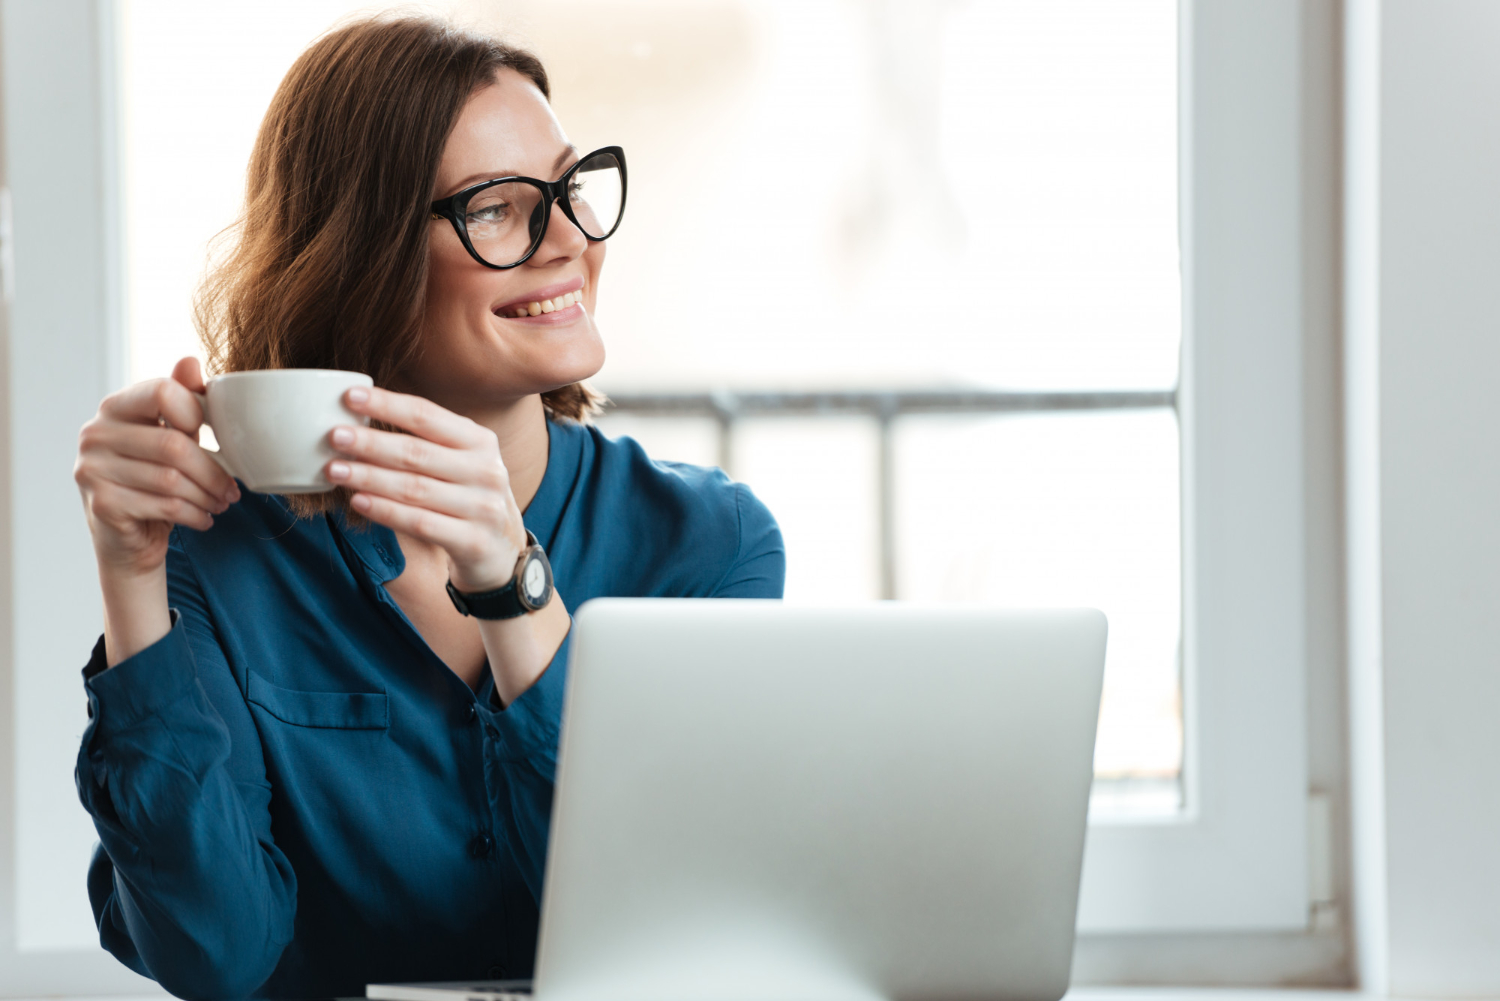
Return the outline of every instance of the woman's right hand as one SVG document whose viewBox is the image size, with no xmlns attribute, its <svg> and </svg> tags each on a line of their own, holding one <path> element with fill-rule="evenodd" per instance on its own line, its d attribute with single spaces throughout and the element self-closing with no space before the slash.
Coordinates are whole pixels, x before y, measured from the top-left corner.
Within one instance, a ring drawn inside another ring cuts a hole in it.
<svg viewBox="0 0 1500 1001">
<path fill-rule="evenodd" d="M 196 395 L 205 389 L 197 359 L 184 358 L 176 364 L 171 378 L 146 380 L 106 397 L 94 418 L 82 427 L 74 476 L 81 493 L 102 577 L 136 578 L 157 572 L 164 566 L 169 534 L 174 523 L 206 531 L 216 515 L 241 497 L 237 484 L 196 441 L 204 417 Z"/>
</svg>

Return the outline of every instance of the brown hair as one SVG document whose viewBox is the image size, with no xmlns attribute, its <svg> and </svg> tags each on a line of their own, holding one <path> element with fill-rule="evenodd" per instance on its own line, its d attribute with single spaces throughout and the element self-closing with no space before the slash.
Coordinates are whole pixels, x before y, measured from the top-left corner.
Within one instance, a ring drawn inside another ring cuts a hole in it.
<svg viewBox="0 0 1500 1001">
<path fill-rule="evenodd" d="M 282 81 L 263 120 L 249 162 L 243 215 L 231 229 L 229 252 L 208 271 L 195 302 L 195 320 L 213 372 L 285 368 L 327 368 L 367 372 L 379 386 L 389 386 L 419 350 L 427 281 L 429 206 L 445 142 L 468 98 L 504 68 L 515 69 L 551 98 L 545 68 L 532 54 L 432 19 L 402 16 L 362 19 L 324 34 L 297 59 Z M 542 395 L 548 416 L 586 422 L 603 399 L 581 382 Z M 345 493 L 294 497 L 294 510 L 305 516 L 346 504 Z"/>
</svg>

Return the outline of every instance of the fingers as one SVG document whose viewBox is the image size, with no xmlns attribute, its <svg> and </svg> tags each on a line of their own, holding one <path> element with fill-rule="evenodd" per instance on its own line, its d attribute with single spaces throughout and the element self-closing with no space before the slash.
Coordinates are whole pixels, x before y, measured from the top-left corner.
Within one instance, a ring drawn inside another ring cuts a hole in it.
<svg viewBox="0 0 1500 1001">
<path fill-rule="evenodd" d="M 341 453 L 353 459 L 395 470 L 415 472 L 451 482 L 482 484 L 497 488 L 508 484 L 508 478 L 496 447 L 494 451 L 475 451 L 441 445 L 412 434 L 401 434 L 362 427 L 340 427 L 331 432 L 330 443 Z"/>
<path fill-rule="evenodd" d="M 422 398 L 374 388 L 356 387 L 346 391 L 345 400 L 351 411 L 411 433 L 399 434 L 361 426 L 334 428 L 328 441 L 348 459 L 336 459 L 326 466 L 329 480 L 354 488 L 353 508 L 373 521 L 445 549 L 457 575 L 475 587 L 493 581 L 496 587 L 511 577 L 525 534 L 494 432 Z"/>
<path fill-rule="evenodd" d="M 373 494 L 461 519 L 477 521 L 493 526 L 502 526 L 507 518 L 500 495 L 493 491 L 484 491 L 414 472 L 401 471 L 365 463 L 335 460 L 327 466 L 328 479 L 356 491 Z"/>
<path fill-rule="evenodd" d="M 203 414 L 197 398 L 184 384 L 172 378 L 149 380 L 132 385 L 106 398 L 101 405 L 99 413 L 111 419 L 136 423 L 156 423 L 159 418 L 164 418 L 172 427 L 194 436 L 203 422 Z"/>
<path fill-rule="evenodd" d="M 208 494 L 231 502 L 239 500 L 240 493 L 235 481 L 191 438 L 179 430 L 151 425 L 105 422 L 87 425 L 80 437 L 80 452 L 87 461 L 97 456 L 102 459 L 111 453 L 174 470 L 195 484 Z"/>
<path fill-rule="evenodd" d="M 106 481 L 97 485 L 92 492 L 89 508 L 94 517 L 116 526 L 153 521 L 163 521 L 182 525 L 206 532 L 213 524 L 212 514 L 183 497 L 146 492 L 115 482 Z"/>
<path fill-rule="evenodd" d="M 377 495 L 358 493 L 351 498 L 351 505 L 363 515 L 373 521 L 443 548 L 456 563 L 470 562 L 482 552 L 483 540 L 476 528 L 460 519 Z M 515 554 L 512 554 L 511 565 L 515 563 Z"/>
<path fill-rule="evenodd" d="M 453 413 L 421 397 L 397 393 L 377 388 L 355 387 L 345 392 L 345 403 L 353 412 L 403 429 L 421 438 L 452 448 L 471 448 L 484 443 L 486 435 L 494 436 L 472 420 Z"/>
<path fill-rule="evenodd" d="M 350 499 L 354 509 L 373 521 L 437 546 L 446 551 L 455 570 L 454 580 L 470 591 L 484 591 L 499 587 L 512 578 L 524 541 L 497 544 L 497 535 L 493 528 L 370 493 L 357 493 Z"/>
<path fill-rule="evenodd" d="M 197 357 L 188 356 L 179 360 L 174 367 L 171 378 L 176 381 L 192 392 L 197 393 L 206 393 L 206 386 Z"/>
<path fill-rule="evenodd" d="M 221 495 L 211 494 L 178 469 L 172 467 L 125 457 L 117 454 L 101 458 L 97 469 L 103 479 L 125 486 L 142 493 L 182 499 L 209 513 L 218 514 L 226 510 L 230 502 Z"/>
</svg>

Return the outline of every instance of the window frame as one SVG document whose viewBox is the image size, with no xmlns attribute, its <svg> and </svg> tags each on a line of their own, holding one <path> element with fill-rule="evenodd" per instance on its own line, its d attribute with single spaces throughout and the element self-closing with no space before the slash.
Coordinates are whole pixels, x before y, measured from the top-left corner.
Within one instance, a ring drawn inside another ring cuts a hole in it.
<svg viewBox="0 0 1500 1001">
<path fill-rule="evenodd" d="M 1302 930 L 1308 925 L 1308 788 L 1303 373 L 1302 13 L 1296 0 L 1182 0 L 1180 7 L 1180 219 L 1184 306 L 1179 408 L 1182 432 L 1185 756 L 1183 813 L 1167 820 L 1109 818 L 1090 823 L 1078 919 L 1080 933 Z"/>
<path fill-rule="evenodd" d="M 1184 555 L 1185 812 L 1171 820 L 1096 820 L 1089 829 L 1080 911 L 1081 949 L 1095 936 L 1118 932 L 1283 931 L 1307 927 L 1307 709 L 1303 340 L 1301 17 L 1296 0 L 1181 0 L 1181 163 L 1184 330 L 1181 388 Z M 56 0 L 44 5 L 5 0 L 0 16 L 4 61 L 5 184 L 13 188 L 17 294 L 5 311 L 6 432 L 0 438 L 1 624 L 8 639 L 0 653 L 0 793 L 0 978 L 8 993 L 74 995 L 159 991 L 99 949 L 25 953 L 16 947 L 17 698 L 26 666 L 75 664 L 99 630 L 92 554 L 69 477 L 76 430 L 123 378 L 122 252 L 115 161 L 114 0 Z"/>
</svg>

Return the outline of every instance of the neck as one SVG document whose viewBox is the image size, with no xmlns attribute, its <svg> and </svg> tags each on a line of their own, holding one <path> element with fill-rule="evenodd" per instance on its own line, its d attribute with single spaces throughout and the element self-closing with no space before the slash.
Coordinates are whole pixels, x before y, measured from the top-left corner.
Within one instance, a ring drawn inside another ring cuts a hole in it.
<svg viewBox="0 0 1500 1001">
<path fill-rule="evenodd" d="M 517 506 L 524 512 L 539 488 L 546 471 L 549 453 L 549 439 L 545 413 L 540 395 L 531 395 L 494 407 L 488 407 L 481 411 L 460 411 L 465 416 L 488 428 L 496 434 Z"/>
</svg>

